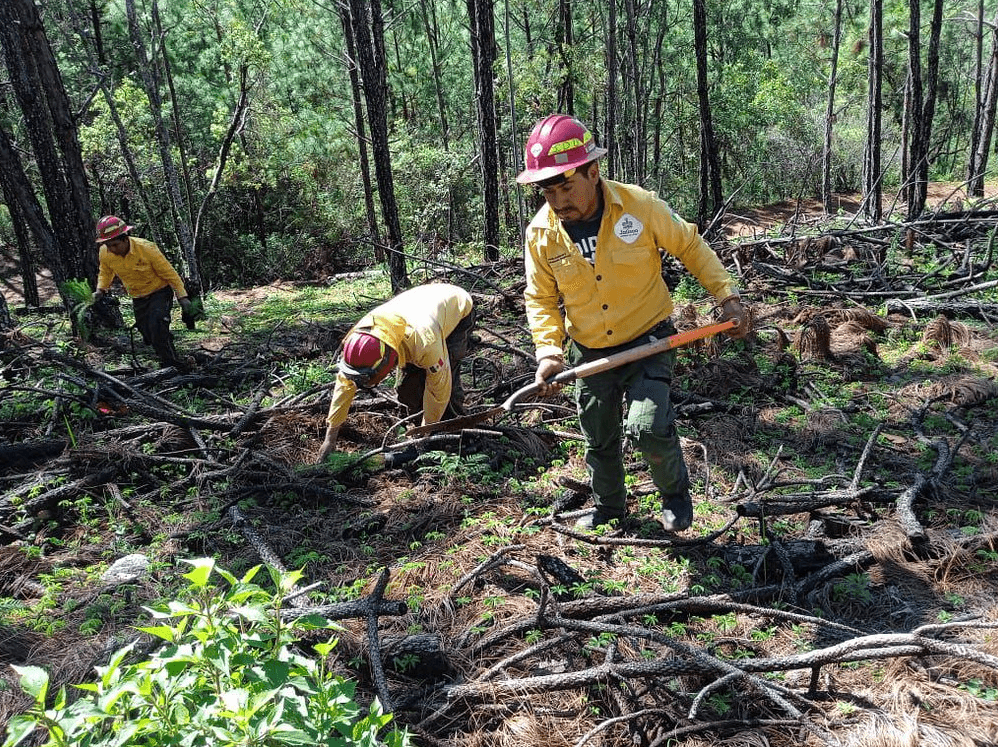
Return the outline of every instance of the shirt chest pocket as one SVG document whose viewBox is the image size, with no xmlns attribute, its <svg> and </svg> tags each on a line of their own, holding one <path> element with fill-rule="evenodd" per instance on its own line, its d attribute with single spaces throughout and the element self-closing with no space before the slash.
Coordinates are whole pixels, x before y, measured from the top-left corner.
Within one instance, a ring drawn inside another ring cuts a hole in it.
<svg viewBox="0 0 998 747">
<path fill-rule="evenodd" d="M 581 289 L 585 283 L 585 272 L 586 268 L 582 266 L 583 261 L 578 261 L 569 256 L 564 256 L 549 262 L 560 292 L 565 296 Z"/>
<path fill-rule="evenodd" d="M 135 274 L 144 275 L 150 274 L 153 272 L 151 263 L 145 259 L 139 259 L 132 265 L 131 269 Z"/>
<path fill-rule="evenodd" d="M 656 261 L 658 256 L 656 251 L 649 246 L 636 245 L 615 249 L 612 259 L 614 272 L 617 280 L 623 285 L 632 288 L 644 287 L 652 279 L 661 274 L 661 268 L 660 261 Z"/>
</svg>

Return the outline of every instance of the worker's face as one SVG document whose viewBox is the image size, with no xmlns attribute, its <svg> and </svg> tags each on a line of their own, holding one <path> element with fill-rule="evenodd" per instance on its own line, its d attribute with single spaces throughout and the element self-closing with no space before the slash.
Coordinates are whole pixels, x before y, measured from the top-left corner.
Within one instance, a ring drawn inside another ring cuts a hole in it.
<svg viewBox="0 0 998 747">
<path fill-rule="evenodd" d="M 119 256 L 123 256 L 127 254 L 130 248 L 130 242 L 127 234 L 122 234 L 104 242 L 109 251 Z"/>
<path fill-rule="evenodd" d="M 591 218 L 599 209 L 599 163 L 590 163 L 587 170 L 579 168 L 562 182 L 552 186 L 541 188 L 541 192 L 548 205 L 563 222 L 573 223 Z"/>
</svg>

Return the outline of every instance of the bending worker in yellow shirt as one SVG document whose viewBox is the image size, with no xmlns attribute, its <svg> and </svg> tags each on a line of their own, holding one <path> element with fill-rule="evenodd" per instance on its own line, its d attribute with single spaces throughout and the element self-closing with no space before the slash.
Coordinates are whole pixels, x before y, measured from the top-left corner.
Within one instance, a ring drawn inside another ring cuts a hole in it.
<svg viewBox="0 0 998 747">
<path fill-rule="evenodd" d="M 97 242 L 99 246 L 99 270 L 94 302 L 108 290 L 116 276 L 120 279 L 132 300 L 136 325 L 145 343 L 152 346 L 162 366 L 172 366 L 183 373 L 189 366 L 178 356 L 170 326 L 173 298 L 175 294 L 186 318 L 193 318 L 192 307 L 184 284 L 177 272 L 155 244 L 145 239 L 129 236 L 132 227 L 116 216 L 110 215 L 102 218 L 97 225 Z"/>
<path fill-rule="evenodd" d="M 398 365 L 402 372 L 396 387 L 399 401 L 412 413 L 423 411 L 422 424 L 437 423 L 447 411 L 448 418 L 463 414 L 464 393 L 459 374 L 460 362 L 467 354 L 475 316 L 472 298 L 468 292 L 457 286 L 440 282 L 414 287 L 396 296 L 365 315 L 344 337 L 342 355 L 327 418 L 327 431 L 316 458 L 319 464 L 334 450 L 341 425 L 346 419 L 358 387 L 375 387 Z"/>
<path fill-rule="evenodd" d="M 661 249 L 678 258 L 716 300 L 724 319 L 736 318 L 739 325 L 727 334 L 740 338 L 749 332 L 750 319 L 731 277 L 697 231 L 650 191 L 601 178 L 599 160 L 608 151 L 597 146 L 589 130 L 575 117 L 554 113 L 538 122 L 527 140 L 524 171 L 516 178 L 520 184 L 534 184 L 546 201 L 525 231 L 526 311 L 538 361 L 535 378 L 543 395 L 561 388 L 543 382 L 564 369 L 566 348 L 570 365 L 574 366 L 676 333 L 670 317 L 674 305 L 662 276 Z M 580 528 L 589 528 L 625 518 L 627 512 L 623 457 L 623 404 L 627 401 L 626 434 L 644 456 L 663 502 L 662 523 L 666 531 L 684 531 L 693 522 L 689 478 L 675 425 L 675 413 L 669 398 L 676 351 L 669 351 L 578 380 L 575 385 L 580 425 L 587 439 L 586 462 L 594 495 L 595 512 L 579 521 Z"/>
</svg>

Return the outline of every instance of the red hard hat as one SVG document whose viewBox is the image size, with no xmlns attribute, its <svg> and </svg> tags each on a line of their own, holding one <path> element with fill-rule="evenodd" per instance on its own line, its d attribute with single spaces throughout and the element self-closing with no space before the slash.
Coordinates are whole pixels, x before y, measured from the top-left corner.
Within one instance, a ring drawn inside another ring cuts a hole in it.
<svg viewBox="0 0 998 747">
<path fill-rule="evenodd" d="M 516 181 L 521 184 L 541 182 L 604 156 L 608 151 L 604 148 L 597 147 L 591 133 L 582 122 L 573 116 L 561 114 L 552 114 L 539 121 L 534 127 L 527 141 L 525 149 L 525 169 L 517 176 Z"/>
<path fill-rule="evenodd" d="M 109 215 L 100 219 L 97 225 L 97 243 L 103 243 L 120 235 L 128 232 L 134 228 L 128 225 L 121 219 L 113 215 Z"/>
<path fill-rule="evenodd" d="M 394 368 L 398 361 L 397 352 L 377 337 L 366 332 L 356 331 L 349 335 L 344 344 L 344 351 L 339 370 L 347 377 L 365 386 L 375 386 Z"/>
</svg>

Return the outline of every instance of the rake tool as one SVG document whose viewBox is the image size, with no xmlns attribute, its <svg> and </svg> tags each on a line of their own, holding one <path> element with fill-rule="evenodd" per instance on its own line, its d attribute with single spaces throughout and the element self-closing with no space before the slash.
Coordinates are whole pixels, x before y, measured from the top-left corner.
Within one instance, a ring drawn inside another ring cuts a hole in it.
<svg viewBox="0 0 998 747">
<path fill-rule="evenodd" d="M 581 378 L 606 371 L 655 354 L 667 351 L 737 327 L 737 320 L 731 319 L 726 321 L 699 327 L 617 353 L 587 362 L 561 372 L 547 382 L 551 384 L 567 384 Z M 535 382 L 517 390 L 501 404 L 481 412 L 412 428 L 406 433 L 409 438 L 442 431 L 447 432 L 473 427 L 497 415 L 511 412 L 515 404 L 539 391 L 539 385 Z"/>
</svg>

